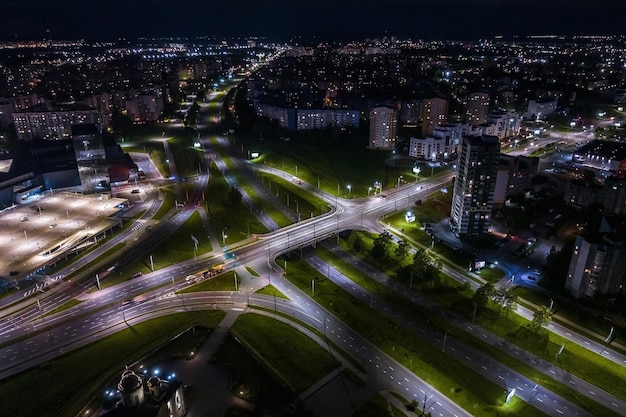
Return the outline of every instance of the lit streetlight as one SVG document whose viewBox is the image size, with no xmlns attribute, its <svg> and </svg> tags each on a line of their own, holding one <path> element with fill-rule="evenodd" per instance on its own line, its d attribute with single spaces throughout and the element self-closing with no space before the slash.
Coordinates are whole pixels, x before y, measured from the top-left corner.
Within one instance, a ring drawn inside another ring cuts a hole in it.
<svg viewBox="0 0 626 417">
<path fill-rule="evenodd" d="M 221 235 L 222 233 L 222 236 L 223 246 L 226 247 L 226 243 L 225 239 L 226 241 L 227 235 L 226 236 L 225 232 L 227 228 L 227 226 L 225 226 L 222 230 Z"/>
</svg>

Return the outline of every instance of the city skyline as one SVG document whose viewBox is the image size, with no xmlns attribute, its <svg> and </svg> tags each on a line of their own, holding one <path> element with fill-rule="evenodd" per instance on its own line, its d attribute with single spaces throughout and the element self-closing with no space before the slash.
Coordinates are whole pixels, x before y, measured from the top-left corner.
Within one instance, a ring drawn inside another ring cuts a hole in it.
<svg viewBox="0 0 626 417">
<path fill-rule="evenodd" d="M 143 0 L 125 3 L 116 0 L 105 3 L 88 4 L 70 0 L 47 2 L 37 0 L 27 3 L 9 0 L 0 19 L 0 40 L 55 39 L 74 39 L 107 40 L 122 37 L 215 36 L 222 37 L 243 36 L 262 36 L 278 40 L 285 40 L 300 36 L 304 39 L 339 40 L 362 37 L 398 36 L 431 39 L 477 39 L 483 37 L 505 36 L 596 34 L 625 34 L 619 18 L 619 2 L 615 0 L 599 0 L 590 4 L 581 0 L 543 2 L 532 0 L 523 3 L 492 0 L 392 0 L 385 2 L 344 0 L 340 1 L 317 0 L 304 3 L 279 0 L 244 1 L 235 3 L 203 4 L 186 8 L 175 8 L 169 3 L 160 0 L 148 2 Z"/>
</svg>

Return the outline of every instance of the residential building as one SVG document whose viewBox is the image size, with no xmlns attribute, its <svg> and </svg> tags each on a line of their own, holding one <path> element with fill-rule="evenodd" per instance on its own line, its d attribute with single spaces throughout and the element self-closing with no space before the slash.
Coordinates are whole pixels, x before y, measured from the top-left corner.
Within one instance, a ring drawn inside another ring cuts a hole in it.
<svg viewBox="0 0 626 417">
<path fill-rule="evenodd" d="M 135 122 L 156 122 L 163 114 L 163 103 L 160 97 L 155 94 L 138 94 L 130 99 L 126 100 L 124 105 L 128 117 Z"/>
<path fill-rule="evenodd" d="M 545 99 L 533 100 L 529 100 L 526 114 L 523 116 L 527 119 L 537 120 L 544 119 L 548 116 L 555 112 L 556 112 L 558 100 L 555 98 L 543 98 Z"/>
<path fill-rule="evenodd" d="M 416 126 L 421 118 L 422 104 L 419 100 L 402 100 L 400 107 L 400 111 L 399 118 L 402 125 L 412 126 Z"/>
<path fill-rule="evenodd" d="M 323 129 L 329 127 L 334 127 L 338 128 L 351 127 L 358 128 L 360 123 L 360 114 L 358 110 L 328 109 L 296 109 L 296 129 L 300 130 Z"/>
<path fill-rule="evenodd" d="M 617 215 L 626 215 L 626 179 L 612 176 L 605 180 L 603 188 L 602 199 L 602 205 L 605 213 Z"/>
<path fill-rule="evenodd" d="M 440 125 L 446 123 L 448 115 L 448 103 L 445 99 L 437 97 L 422 100 L 422 135 L 427 136 L 432 135 L 435 128 Z"/>
<path fill-rule="evenodd" d="M 589 298 L 602 294 L 615 295 L 621 290 L 626 279 L 626 248 L 624 234 L 615 232 L 601 232 L 585 235 L 577 235 L 566 279 L 565 288 L 576 298 Z"/>
<path fill-rule="evenodd" d="M 105 117 L 101 113 L 94 109 L 85 107 L 61 108 L 54 109 L 47 107 L 32 107 L 27 110 L 13 113 L 13 119 L 19 140 L 29 141 L 35 138 L 39 138 L 47 140 L 67 139 L 71 137 L 71 126 L 79 124 L 95 124 L 100 132 L 106 125 Z"/>
<path fill-rule="evenodd" d="M 492 136 L 469 136 L 464 138 L 460 147 L 457 166 L 458 172 L 455 182 L 454 187 L 450 225 L 453 231 L 462 238 L 471 239 L 481 238 L 488 233 L 491 225 L 491 218 L 500 152 L 499 138 Z"/>
<path fill-rule="evenodd" d="M 448 159 L 456 155 L 458 145 L 467 131 L 467 125 L 461 124 L 445 124 L 434 129 L 432 137 L 420 138 L 410 138 L 409 151 L 409 156 L 416 158 L 435 161 Z"/>
<path fill-rule="evenodd" d="M 467 96 L 466 113 L 466 120 L 469 125 L 479 125 L 487 122 L 487 117 L 489 113 L 489 106 L 490 98 L 489 94 L 482 92 L 475 92 Z"/>
<path fill-rule="evenodd" d="M 397 136 L 397 125 L 398 115 L 396 110 L 386 107 L 375 107 L 370 113 L 370 126 L 369 149 L 392 149 L 394 148 Z"/>
<path fill-rule="evenodd" d="M 486 124 L 483 125 L 483 134 L 486 135 L 496 136 L 501 140 L 518 134 L 521 127 L 521 117 L 516 112 L 508 111 L 495 111 L 488 114 Z"/>
<path fill-rule="evenodd" d="M 601 206 L 603 213 L 617 215 L 626 215 L 626 179 L 614 176 L 610 176 L 601 184 L 595 182 L 578 179 L 569 181 L 565 186 L 564 199 L 565 204 L 568 205 L 583 208 L 587 208 L 594 204 Z"/>
<path fill-rule="evenodd" d="M 536 157 L 514 156 L 500 154 L 496 183 L 494 193 L 493 208 L 497 209 L 502 207 L 507 199 L 528 189 L 531 188 L 531 180 L 537 174 L 540 158 Z"/>
</svg>

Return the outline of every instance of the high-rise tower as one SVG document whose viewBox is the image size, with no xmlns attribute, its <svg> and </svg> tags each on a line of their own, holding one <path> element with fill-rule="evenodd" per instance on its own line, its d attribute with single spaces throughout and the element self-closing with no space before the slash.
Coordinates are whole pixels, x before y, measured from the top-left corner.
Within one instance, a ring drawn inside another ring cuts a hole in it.
<svg viewBox="0 0 626 417">
<path fill-rule="evenodd" d="M 489 232 L 500 151 L 499 139 L 494 136 L 469 136 L 464 138 L 459 151 L 458 172 L 454 186 L 451 215 L 451 225 L 461 238 L 480 238 Z"/>
</svg>

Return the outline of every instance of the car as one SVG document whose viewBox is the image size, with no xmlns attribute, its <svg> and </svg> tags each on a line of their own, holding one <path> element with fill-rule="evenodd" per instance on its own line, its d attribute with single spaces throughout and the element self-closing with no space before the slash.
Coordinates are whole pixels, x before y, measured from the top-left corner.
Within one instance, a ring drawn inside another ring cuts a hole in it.
<svg viewBox="0 0 626 417">
<path fill-rule="evenodd" d="M 28 217 L 24 216 L 20 219 L 21 222 L 28 221 Z"/>
<path fill-rule="evenodd" d="M 134 194 L 140 193 L 140 190 L 138 189 L 134 189 L 130 192 Z"/>
<path fill-rule="evenodd" d="M 378 195 L 381 197 L 379 198 L 386 199 L 387 197 L 387 196 L 382 194 Z"/>
<path fill-rule="evenodd" d="M 138 272 L 133 273 L 131 277 L 132 278 L 136 278 L 142 276 L 142 272 L 140 271 L 136 271 Z"/>
<path fill-rule="evenodd" d="M 415 205 L 422 205 L 422 201 L 423 200 L 419 199 L 415 201 Z"/>
<path fill-rule="evenodd" d="M 528 275 L 527 278 L 529 280 L 533 281 L 537 281 L 537 278 L 536 277 L 532 275 Z"/>
<path fill-rule="evenodd" d="M 52 224 L 48 227 L 51 229 L 54 229 L 57 225 L 56 224 Z"/>
<path fill-rule="evenodd" d="M 9 272 L 10 277 L 11 276 L 15 276 L 19 274 L 19 271 L 13 270 Z"/>
</svg>

